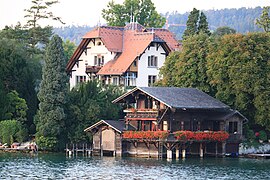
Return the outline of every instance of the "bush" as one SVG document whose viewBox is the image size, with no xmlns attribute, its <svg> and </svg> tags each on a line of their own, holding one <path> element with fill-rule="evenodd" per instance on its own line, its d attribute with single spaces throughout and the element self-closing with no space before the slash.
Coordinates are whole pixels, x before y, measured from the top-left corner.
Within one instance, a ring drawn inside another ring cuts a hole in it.
<svg viewBox="0 0 270 180">
<path fill-rule="evenodd" d="M 39 137 L 38 137 L 36 141 L 39 148 L 39 149 L 44 150 L 51 151 L 55 150 L 56 145 L 57 143 L 57 139 L 54 137 L 47 137 L 41 136 Z"/>
<path fill-rule="evenodd" d="M 266 141 L 267 139 L 267 135 L 265 131 L 264 130 L 260 130 L 262 131 L 259 131 L 259 140 Z"/>
<path fill-rule="evenodd" d="M 0 121 L 0 141 L 1 139 L 2 143 L 6 143 L 9 145 L 16 141 L 21 143 L 22 142 L 27 138 L 28 134 L 27 130 L 22 124 L 22 123 L 16 120 L 3 120 L 5 121 Z"/>
</svg>

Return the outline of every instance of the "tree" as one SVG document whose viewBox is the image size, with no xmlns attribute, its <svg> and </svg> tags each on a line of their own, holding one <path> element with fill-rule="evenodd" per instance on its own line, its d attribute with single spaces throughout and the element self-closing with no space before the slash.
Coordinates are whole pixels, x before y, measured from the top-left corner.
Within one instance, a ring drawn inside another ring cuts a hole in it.
<svg viewBox="0 0 270 180">
<path fill-rule="evenodd" d="M 107 8 L 102 10 L 102 17 L 107 21 L 108 25 L 113 26 L 125 26 L 125 24 L 131 21 L 133 16 L 137 22 L 146 27 L 162 27 L 165 23 L 165 18 L 158 14 L 154 5 L 151 0 L 125 0 L 123 4 L 124 5 L 116 4 L 113 0 L 108 3 Z"/>
<path fill-rule="evenodd" d="M 6 94 L 12 91 L 16 90 L 22 99 L 26 100 L 26 103 L 28 107 L 27 116 L 27 121 L 26 123 L 30 126 L 33 122 L 33 117 L 36 112 L 37 106 L 37 101 L 35 87 L 36 89 L 36 78 L 38 78 L 38 70 L 37 66 L 40 64 L 33 62 L 26 52 L 25 47 L 25 43 L 24 43 L 17 39 L 7 39 L 5 36 L 0 39 L 0 75 L 2 91 L 5 95 L 3 98 L 4 103 L 3 106 L 4 111 L 7 112 L 7 106 L 8 104 Z M 11 29 L 9 30 L 5 30 L 5 34 L 16 34 Z M 1 113 L 2 118 L 7 119 L 3 117 Z M 1 30 L 0 34 L 3 32 Z"/>
<path fill-rule="evenodd" d="M 181 61 L 180 57 L 181 53 L 181 51 L 175 51 L 170 53 L 160 70 L 160 75 L 162 76 L 161 80 L 157 82 L 157 86 L 176 86 L 176 82 L 178 77 L 176 64 L 180 62 L 178 61 Z"/>
<path fill-rule="evenodd" d="M 207 65 L 206 67 L 207 62 L 206 58 L 208 54 L 209 36 L 204 33 L 200 33 L 200 34 L 192 36 L 187 39 L 183 41 L 183 48 L 181 52 L 174 52 L 173 54 L 169 55 L 165 62 L 165 63 L 160 72 L 163 78 L 161 84 L 168 86 L 184 87 L 188 87 L 197 88 L 203 91 L 209 93 L 213 93 L 209 84 L 206 71 L 207 71 Z"/>
<path fill-rule="evenodd" d="M 184 39 L 188 37 L 196 34 L 198 30 L 197 27 L 198 27 L 198 23 L 199 19 L 200 11 L 195 8 L 193 8 L 193 9 L 190 13 L 188 17 L 188 19 L 186 24 L 187 26 L 185 32 L 184 30 L 183 39 Z"/>
<path fill-rule="evenodd" d="M 190 13 L 188 17 L 187 24 L 186 22 L 187 27 L 183 35 L 183 39 L 187 39 L 189 37 L 200 33 L 204 33 L 208 35 L 210 35 L 211 34 L 209 30 L 207 19 L 204 13 L 202 12 L 201 12 L 195 8 L 190 12 Z"/>
<path fill-rule="evenodd" d="M 264 29 L 265 32 L 270 32 L 270 19 L 269 12 L 270 6 L 266 6 L 268 7 L 264 7 L 263 10 L 263 11 L 259 19 L 256 19 L 256 23 L 259 27 Z"/>
<path fill-rule="evenodd" d="M 236 30 L 227 26 L 223 26 L 218 28 L 214 31 L 213 36 L 223 36 L 229 34 L 235 34 L 236 32 Z"/>
<path fill-rule="evenodd" d="M 66 60 L 68 61 L 71 57 L 76 49 L 76 45 L 72 42 L 69 40 L 65 40 L 67 41 L 63 42 L 63 46 L 65 57 L 66 55 Z"/>
<path fill-rule="evenodd" d="M 21 143 L 22 142 L 27 138 L 27 131 L 24 126 L 23 126 L 21 122 L 14 120 L 3 120 L 5 121 L 0 121 L 0 138 L 1 142 L 6 143 L 9 145 L 10 145 L 14 142 L 16 142 L 16 141 Z"/>
<path fill-rule="evenodd" d="M 14 90 L 7 94 L 7 100 L 6 107 L 5 118 L 3 119 L 13 119 L 18 121 L 22 123 L 25 123 L 26 119 L 27 121 L 26 117 L 28 108 L 26 102 L 23 98 L 20 98 L 18 93 Z"/>
<path fill-rule="evenodd" d="M 208 70 L 207 71 L 210 85 L 216 89 L 216 97 L 230 106 L 239 110 L 249 119 L 249 123 L 253 125 L 256 123 L 270 129 L 269 115 L 270 99 L 269 101 L 270 93 L 269 89 L 270 83 L 270 68 L 269 64 L 270 48 L 270 36 L 266 33 L 249 33 L 251 34 L 244 35 L 238 34 L 226 35 L 213 42 L 210 47 L 207 63 Z"/>
<path fill-rule="evenodd" d="M 66 101 L 67 87 L 68 78 L 65 72 L 65 63 L 66 61 L 62 44 L 62 39 L 56 35 L 52 37 L 52 38 L 46 50 L 45 60 L 45 64 L 43 68 L 42 79 L 40 90 L 38 94 L 39 104 L 39 110 L 36 117 L 37 137 L 54 138 L 59 142 L 55 144 L 54 148 L 60 148 L 62 144 L 59 143 L 65 135 L 65 121 L 66 117 L 64 109 Z"/>
<path fill-rule="evenodd" d="M 39 22 L 42 20 L 47 19 L 51 19 L 57 21 L 58 21 L 63 24 L 64 24 L 60 17 L 54 16 L 54 15 L 51 11 L 47 11 L 55 4 L 58 3 L 58 0 L 32 0 L 32 5 L 29 9 L 25 9 L 26 13 L 25 18 L 27 18 L 27 22 L 26 26 L 29 30 L 30 40 L 30 44 L 33 49 L 39 43 L 43 44 L 47 44 L 49 42 L 49 38 L 52 34 L 52 28 L 51 26 L 47 26 L 43 28 L 41 27 Z"/>
<path fill-rule="evenodd" d="M 119 119 L 121 111 L 121 107 L 119 105 L 113 104 L 110 102 L 120 96 L 123 92 L 119 87 L 113 86 L 106 86 L 96 81 L 88 81 L 90 82 L 80 84 L 79 86 L 72 89 L 68 94 L 69 102 L 67 106 L 68 111 L 68 118 L 67 123 L 68 131 L 67 129 L 69 141 L 74 143 L 83 142 L 87 142 L 90 140 L 86 133 L 82 131 L 102 119 Z"/>
<path fill-rule="evenodd" d="M 209 35 L 211 34 L 209 30 L 208 21 L 207 23 L 207 18 L 203 12 L 201 12 L 199 21 L 197 34 L 200 33 L 204 33 L 208 35 Z"/>
</svg>

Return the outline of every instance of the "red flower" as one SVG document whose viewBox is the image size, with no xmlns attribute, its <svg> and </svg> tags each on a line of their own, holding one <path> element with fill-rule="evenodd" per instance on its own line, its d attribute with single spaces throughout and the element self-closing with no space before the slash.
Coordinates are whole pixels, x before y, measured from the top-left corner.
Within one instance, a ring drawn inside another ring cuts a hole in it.
<svg viewBox="0 0 270 180">
<path fill-rule="evenodd" d="M 255 134 L 256 137 L 259 137 L 260 135 L 259 131 L 258 133 L 257 131 Z"/>
</svg>

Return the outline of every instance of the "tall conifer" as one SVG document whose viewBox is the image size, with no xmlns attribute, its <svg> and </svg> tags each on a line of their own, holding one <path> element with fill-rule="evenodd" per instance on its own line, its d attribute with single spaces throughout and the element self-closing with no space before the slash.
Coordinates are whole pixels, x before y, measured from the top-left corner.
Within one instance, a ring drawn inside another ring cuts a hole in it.
<svg viewBox="0 0 270 180">
<path fill-rule="evenodd" d="M 39 110 L 36 119 L 37 132 L 37 136 L 44 141 L 51 140 L 52 144 L 50 146 L 51 149 L 54 149 L 60 143 L 58 143 L 62 136 L 65 128 L 65 120 L 66 116 L 64 111 L 64 107 L 66 102 L 67 86 L 67 76 L 65 72 L 65 57 L 61 38 L 55 34 L 52 38 L 46 50 L 45 59 L 45 64 L 43 68 L 42 79 L 40 90 L 38 94 L 38 98 L 40 102 L 39 106 Z M 43 142 L 39 142 L 42 144 Z"/>
</svg>

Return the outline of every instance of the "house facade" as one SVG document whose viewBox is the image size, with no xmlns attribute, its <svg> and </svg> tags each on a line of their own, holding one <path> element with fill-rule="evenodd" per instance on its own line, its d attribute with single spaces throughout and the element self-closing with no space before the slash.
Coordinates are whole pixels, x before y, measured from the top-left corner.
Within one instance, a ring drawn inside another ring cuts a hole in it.
<svg viewBox="0 0 270 180">
<path fill-rule="evenodd" d="M 124 86 L 150 86 L 157 81 L 160 67 L 162 67 L 169 53 L 180 48 L 180 44 L 175 38 L 173 34 L 166 29 L 154 28 L 148 29 L 137 23 L 132 23 L 128 24 L 124 27 L 117 27 L 101 26 L 96 28 L 89 32 L 83 37 L 81 42 L 68 63 L 66 69 L 67 72 L 70 76 L 70 88 L 72 88 L 81 82 L 84 82 L 93 79 L 100 79 L 103 83 Z"/>
<path fill-rule="evenodd" d="M 116 127 L 119 122 L 118 128 L 119 136 L 121 142 L 121 146 L 117 154 L 131 156 L 154 157 L 165 157 L 170 158 L 191 155 L 197 154 L 201 156 L 208 155 L 222 156 L 226 154 L 237 154 L 239 144 L 242 139 L 242 129 L 243 125 L 247 120 L 242 114 L 203 92 L 193 88 L 157 87 L 136 87 L 113 101 L 113 103 L 121 103 L 126 107 L 124 111 L 126 113 L 124 121 L 114 121 Z M 91 132 L 97 139 L 101 138 L 100 133 L 96 135 L 96 132 L 102 132 L 102 128 L 117 128 L 104 123 L 100 122 L 84 130 L 87 132 Z M 94 150 L 101 152 L 104 149 L 98 148 Z M 103 147 L 101 142 L 99 147 Z"/>
</svg>

